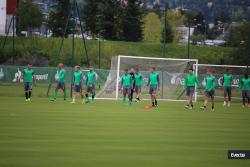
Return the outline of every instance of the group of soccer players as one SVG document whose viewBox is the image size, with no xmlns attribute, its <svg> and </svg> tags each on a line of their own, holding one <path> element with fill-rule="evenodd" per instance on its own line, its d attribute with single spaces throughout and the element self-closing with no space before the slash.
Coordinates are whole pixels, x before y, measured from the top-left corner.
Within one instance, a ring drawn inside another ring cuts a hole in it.
<svg viewBox="0 0 250 167">
<path fill-rule="evenodd" d="M 133 98 L 133 92 L 135 91 L 137 95 L 136 97 L 136 101 L 139 102 L 140 100 L 140 96 L 142 88 L 142 87 L 144 84 L 144 80 L 142 74 L 140 74 L 138 69 L 131 68 L 130 73 L 128 69 L 126 69 L 125 68 L 124 73 L 121 78 L 120 86 L 120 90 L 121 90 L 123 95 L 122 100 L 122 101 L 124 105 L 126 101 L 126 97 L 127 97 L 130 105 L 131 105 Z M 157 98 L 157 90 L 161 89 L 160 88 L 160 83 L 159 74 L 155 71 L 155 67 L 152 67 L 149 69 L 150 73 L 148 77 L 148 81 L 147 86 L 149 90 L 149 95 L 150 93 L 152 103 L 152 107 L 158 107 Z"/>
<path fill-rule="evenodd" d="M 80 66 L 75 66 L 75 70 L 73 75 L 72 92 L 72 103 L 76 102 L 77 93 L 79 93 L 84 103 L 90 102 L 89 95 L 91 95 L 92 102 L 94 101 L 95 95 L 95 81 L 97 80 L 97 76 L 93 69 L 93 67 L 89 67 L 89 70 L 86 75 L 80 70 Z M 144 84 L 143 76 L 138 69 L 131 68 L 129 72 L 128 68 L 124 70 L 124 74 L 121 76 L 121 80 L 119 90 L 122 91 L 122 101 L 124 105 L 128 97 L 128 104 L 131 105 L 133 98 L 133 93 L 136 92 L 136 101 L 139 102 L 140 98 L 141 91 Z M 193 109 L 193 97 L 195 92 L 195 88 L 200 88 L 201 86 L 192 68 L 190 68 L 188 73 L 185 77 L 184 83 L 184 87 L 186 91 L 187 101 L 187 105 L 184 107 L 188 109 Z M 216 79 L 212 71 L 208 69 L 207 74 L 205 78 L 204 105 L 199 109 L 205 110 L 208 104 L 208 100 L 211 99 L 212 112 L 215 110 L 215 104 L 214 99 L 215 97 Z M 157 92 L 160 88 L 160 80 L 159 75 L 155 67 L 150 67 L 149 71 L 150 71 L 148 78 L 147 86 L 151 97 L 152 107 L 158 107 L 157 96 Z M 34 78 L 34 72 L 31 64 L 28 64 L 27 68 L 24 68 L 22 78 L 23 78 L 26 101 L 30 101 L 32 89 L 32 85 Z M 51 99 L 51 101 L 56 101 L 58 92 L 61 89 L 64 95 L 64 100 L 66 100 L 66 90 L 65 86 L 66 78 L 65 71 L 61 62 L 58 66 L 58 71 L 57 76 L 55 80 L 56 84 L 54 95 Z M 232 90 L 233 75 L 232 75 L 230 70 L 226 70 L 226 72 L 223 76 L 224 100 L 223 106 L 230 106 Z M 243 107 L 250 106 L 250 79 L 246 73 L 243 78 L 240 79 L 239 89 L 242 91 L 242 99 Z M 82 90 L 82 84 L 84 76 L 86 77 L 85 86 L 85 91 Z"/>
<path fill-rule="evenodd" d="M 216 79 L 211 70 L 209 68 L 207 71 L 207 75 L 204 80 L 205 82 L 204 100 L 204 104 L 200 109 L 204 110 L 207 108 L 208 100 L 210 97 L 212 105 L 211 110 L 214 111 L 215 109 L 215 104 L 214 99 L 215 97 Z M 193 102 L 192 102 L 196 86 L 197 88 L 201 87 L 200 85 L 197 76 L 194 74 L 193 69 L 189 69 L 189 73 L 185 76 L 184 86 L 186 90 L 187 100 L 187 105 L 184 107 L 188 109 L 193 109 Z M 227 106 L 230 107 L 232 93 L 232 89 L 233 75 L 232 75 L 230 70 L 226 70 L 226 72 L 223 76 L 222 80 L 224 92 L 224 101 L 223 106 Z M 250 107 L 250 79 L 246 73 L 243 78 L 240 79 L 240 83 L 238 89 L 242 91 L 242 103 L 243 103 L 242 107 Z"/>
<path fill-rule="evenodd" d="M 78 92 L 80 94 L 82 99 L 83 99 L 83 103 L 90 103 L 89 94 L 91 94 L 92 100 L 93 101 L 94 101 L 95 95 L 95 83 L 97 75 L 96 74 L 93 70 L 93 67 L 89 67 L 89 70 L 86 75 L 86 80 L 85 85 L 86 89 L 84 92 L 82 89 L 83 76 L 84 77 L 83 71 L 80 70 L 80 66 L 75 66 L 75 70 L 73 76 L 72 90 L 72 104 L 76 102 L 76 97 Z M 57 98 L 58 93 L 59 89 L 63 91 L 63 96 L 65 101 L 66 99 L 66 72 L 64 68 L 62 63 L 61 62 L 58 66 L 58 71 L 55 78 L 56 86 L 54 93 L 54 95 L 50 100 L 55 102 Z M 22 75 L 24 86 L 26 101 L 30 101 L 32 89 L 32 84 L 34 80 L 34 72 L 31 64 L 28 64 L 27 67 L 23 71 Z"/>
</svg>

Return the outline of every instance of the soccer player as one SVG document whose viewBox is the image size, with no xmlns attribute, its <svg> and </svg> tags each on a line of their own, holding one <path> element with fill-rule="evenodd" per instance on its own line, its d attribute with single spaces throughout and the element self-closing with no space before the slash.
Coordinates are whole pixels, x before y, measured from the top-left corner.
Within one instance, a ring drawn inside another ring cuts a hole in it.
<svg viewBox="0 0 250 167">
<path fill-rule="evenodd" d="M 130 73 L 129 73 L 131 77 L 132 81 L 132 85 L 130 97 L 132 102 L 133 100 L 133 96 L 135 88 L 135 70 L 136 69 L 132 68 L 130 69 Z"/>
<path fill-rule="evenodd" d="M 97 78 L 97 76 L 95 72 L 94 73 L 93 68 L 91 65 L 89 68 L 89 72 L 87 73 L 86 80 L 86 91 L 85 95 L 86 99 L 85 98 L 85 103 L 89 103 L 89 94 L 91 94 L 92 98 L 92 102 L 94 101 L 95 95 L 95 82 Z"/>
<path fill-rule="evenodd" d="M 83 73 L 80 69 L 80 66 L 75 66 L 75 71 L 73 75 L 73 86 L 72 84 L 73 91 L 72 100 L 71 104 L 74 104 L 76 100 L 77 93 L 80 93 L 82 100 L 84 96 L 84 93 L 82 91 L 82 85 Z"/>
<path fill-rule="evenodd" d="M 160 88 L 160 82 L 159 75 L 156 71 L 155 73 L 155 67 L 152 67 L 148 70 L 150 70 L 150 72 L 147 86 L 149 86 L 149 94 L 151 95 L 152 107 L 158 107 L 157 98 L 157 90 L 161 89 Z"/>
<path fill-rule="evenodd" d="M 137 95 L 136 97 L 136 101 L 139 102 L 140 102 L 141 86 L 142 88 L 143 83 L 143 79 L 142 74 L 140 74 L 138 69 L 135 70 L 134 79 L 134 83 L 135 87 L 134 89 Z M 132 102 L 132 99 L 131 100 Z"/>
<path fill-rule="evenodd" d="M 187 105 L 184 107 L 187 109 L 193 109 L 193 98 L 195 90 L 195 85 L 198 86 L 199 86 L 199 83 L 197 77 L 193 72 L 193 70 L 191 67 L 189 70 L 189 73 L 186 75 L 184 83 L 184 87 L 186 90 L 187 101 Z"/>
<path fill-rule="evenodd" d="M 233 77 L 230 70 L 228 68 L 226 71 L 226 74 L 223 75 L 223 79 L 222 79 L 224 91 L 224 101 L 223 106 L 227 106 L 226 105 L 229 107 L 230 106 L 231 98 L 232 83 Z"/>
<path fill-rule="evenodd" d="M 249 78 L 247 73 L 246 75 L 245 73 L 244 78 L 242 78 L 240 82 L 239 89 L 242 90 L 242 98 L 243 106 L 242 106 L 243 108 L 246 107 L 246 102 L 248 102 L 248 106 L 250 107 L 250 97 L 249 93 L 250 89 L 250 78 Z"/>
<path fill-rule="evenodd" d="M 34 72 L 32 68 L 32 65 L 30 63 L 26 66 L 28 67 L 24 69 L 22 74 L 22 78 L 24 85 L 24 89 L 25 93 L 26 101 L 30 101 L 29 102 L 31 101 L 32 88 L 32 84 L 35 80 L 34 76 Z"/>
<path fill-rule="evenodd" d="M 57 82 L 57 85 L 54 93 L 54 97 L 51 98 L 51 101 L 56 101 L 57 96 L 58 94 L 58 92 L 61 88 L 62 92 L 63 90 L 64 100 L 66 100 L 66 88 L 65 84 L 66 80 L 65 77 L 65 73 L 66 73 L 63 67 L 63 65 L 61 62 L 58 66 L 58 78 L 56 78 L 55 82 Z"/>
<path fill-rule="evenodd" d="M 123 92 L 123 94 L 122 101 L 124 105 L 126 102 L 126 97 L 127 95 L 129 102 L 129 104 L 130 106 L 132 101 L 131 96 L 132 80 L 132 78 L 130 74 L 128 73 L 128 69 L 126 69 L 125 68 L 124 73 L 121 78 L 121 89 Z"/>
<path fill-rule="evenodd" d="M 215 78 L 210 70 L 207 70 L 207 76 L 205 78 L 205 84 L 206 82 L 205 90 L 205 94 L 204 92 L 205 96 L 204 105 L 201 107 L 199 107 L 203 110 L 205 110 L 207 107 L 208 99 L 211 98 L 212 107 L 212 111 L 214 111 L 215 110 L 214 105 L 214 98 L 215 92 L 216 82 L 216 78 Z"/>
</svg>

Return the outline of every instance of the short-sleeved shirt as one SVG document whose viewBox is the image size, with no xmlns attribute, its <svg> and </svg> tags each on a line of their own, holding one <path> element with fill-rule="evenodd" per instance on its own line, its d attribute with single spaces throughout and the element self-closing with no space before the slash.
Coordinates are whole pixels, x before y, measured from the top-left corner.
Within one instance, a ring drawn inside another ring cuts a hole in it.
<svg viewBox="0 0 250 167">
<path fill-rule="evenodd" d="M 93 85 L 95 81 L 96 77 L 96 73 L 94 71 L 90 71 L 87 73 L 87 77 L 86 84 L 89 85 Z"/>
<path fill-rule="evenodd" d="M 216 85 L 215 81 L 216 83 L 216 78 L 213 76 L 207 76 L 205 79 L 206 85 L 205 89 L 208 90 L 214 90 Z"/>
<path fill-rule="evenodd" d="M 24 69 L 23 72 L 23 78 L 24 82 L 30 83 L 33 82 L 33 78 L 34 72 L 32 69 Z"/>
<path fill-rule="evenodd" d="M 240 84 L 240 89 L 243 90 L 250 90 L 250 78 L 246 79 L 247 78 L 242 78 Z"/>
<path fill-rule="evenodd" d="M 198 84 L 198 80 L 196 75 L 192 74 L 187 74 L 185 78 L 185 81 L 184 86 L 187 87 L 194 87 L 196 83 L 197 86 Z"/>
<path fill-rule="evenodd" d="M 135 86 L 142 86 L 143 84 L 143 79 L 141 74 L 137 73 L 135 75 L 134 73 Z"/>
<path fill-rule="evenodd" d="M 81 84 L 82 80 L 82 75 L 83 75 L 82 71 L 78 70 L 80 71 L 75 71 L 74 74 L 74 85 L 78 85 Z"/>
<path fill-rule="evenodd" d="M 148 85 L 151 86 L 159 86 L 159 74 L 157 72 L 153 72 L 149 74 L 149 80 Z"/>
<path fill-rule="evenodd" d="M 224 87 L 228 87 L 232 86 L 232 80 L 233 78 L 231 74 L 224 74 L 223 77 L 223 85 Z"/>
<path fill-rule="evenodd" d="M 132 86 L 132 78 L 130 74 L 123 74 L 121 78 L 121 85 L 124 87 L 128 87 Z"/>
<path fill-rule="evenodd" d="M 58 73 L 58 82 L 65 82 L 66 81 L 65 77 L 65 73 L 66 73 L 64 69 L 60 69 Z"/>
</svg>

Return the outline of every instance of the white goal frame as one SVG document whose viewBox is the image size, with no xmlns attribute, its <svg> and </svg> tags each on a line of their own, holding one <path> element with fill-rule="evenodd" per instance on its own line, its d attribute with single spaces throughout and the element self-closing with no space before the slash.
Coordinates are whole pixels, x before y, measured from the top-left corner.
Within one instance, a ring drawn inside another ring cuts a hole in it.
<svg viewBox="0 0 250 167">
<path fill-rule="evenodd" d="M 156 60 L 160 60 L 177 61 L 186 61 L 195 62 L 196 66 L 198 66 L 198 59 L 183 59 L 167 58 L 150 57 L 128 56 L 122 55 L 121 55 L 118 55 L 117 62 L 118 60 L 117 65 L 116 82 L 116 94 L 115 98 L 111 98 L 117 100 L 119 99 L 119 79 L 120 75 L 119 77 L 120 71 L 120 62 L 121 58 L 125 58 L 140 59 Z M 185 101 L 187 100 L 182 100 L 166 99 L 160 99 L 158 100 L 165 101 Z M 197 76 L 198 74 L 198 70 L 199 69 L 195 68 L 195 72 L 194 72 Z M 195 101 L 197 101 L 197 92 L 195 92 Z M 106 99 L 105 97 L 104 99 Z M 145 100 L 147 100 L 146 98 Z"/>
</svg>

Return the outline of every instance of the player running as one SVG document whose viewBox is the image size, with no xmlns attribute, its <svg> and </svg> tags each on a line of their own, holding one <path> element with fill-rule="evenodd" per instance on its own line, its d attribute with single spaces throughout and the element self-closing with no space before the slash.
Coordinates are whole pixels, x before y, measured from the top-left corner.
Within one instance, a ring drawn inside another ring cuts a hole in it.
<svg viewBox="0 0 250 167">
<path fill-rule="evenodd" d="M 224 91 L 224 101 L 223 106 L 224 106 L 228 105 L 226 106 L 230 107 L 231 98 L 232 84 L 233 77 L 230 70 L 228 68 L 226 71 L 226 74 L 223 75 L 223 79 L 222 79 Z"/>
<path fill-rule="evenodd" d="M 63 65 L 61 62 L 58 66 L 58 70 L 56 80 L 55 78 L 55 82 L 57 82 L 57 85 L 55 89 L 54 95 L 55 96 L 51 98 L 51 101 L 56 101 L 59 89 L 61 89 L 63 91 L 64 99 L 65 101 L 66 99 L 66 90 L 65 81 L 66 83 L 65 75 L 66 71 L 63 69 Z"/>
<path fill-rule="evenodd" d="M 155 67 L 152 67 L 148 70 L 150 70 L 149 78 L 147 86 L 149 87 L 149 94 L 151 95 L 152 107 L 158 107 L 157 98 L 157 90 L 161 89 L 160 88 L 160 82 L 159 75 L 156 71 L 155 73 Z"/>
<path fill-rule="evenodd" d="M 95 94 L 95 82 L 97 79 L 97 74 L 93 71 L 93 67 L 91 65 L 89 68 L 89 71 L 86 76 L 86 84 L 85 103 L 89 103 L 89 94 L 91 94 L 92 98 L 92 102 L 94 102 Z"/>
<path fill-rule="evenodd" d="M 140 102 L 141 87 L 143 86 L 143 79 L 142 74 L 140 74 L 138 69 L 135 70 L 134 79 L 134 85 L 135 85 L 134 89 L 137 95 L 136 98 L 136 102 Z"/>
<path fill-rule="evenodd" d="M 239 89 L 242 90 L 242 98 L 243 106 L 242 106 L 243 108 L 247 106 L 246 103 L 247 101 L 248 103 L 248 107 L 250 107 L 250 97 L 249 93 L 250 89 L 250 78 L 249 78 L 247 73 L 246 75 L 245 73 L 244 78 L 242 78 L 240 82 Z"/>
<path fill-rule="evenodd" d="M 191 67 L 189 70 L 189 73 L 186 75 L 184 83 L 184 87 L 186 90 L 187 101 L 187 105 L 184 107 L 187 109 L 193 109 L 193 98 L 195 90 L 195 85 L 198 86 L 199 86 L 199 82 L 197 76 L 193 73 L 193 69 Z"/>
<path fill-rule="evenodd" d="M 122 103 L 125 104 L 126 102 L 126 97 L 127 95 L 129 102 L 129 104 L 130 106 L 132 101 L 131 96 L 132 80 L 132 78 L 130 74 L 128 73 L 128 69 L 126 69 L 125 68 L 124 73 L 121 78 L 121 89 L 123 92 Z"/>
<path fill-rule="evenodd" d="M 80 93 L 82 100 L 84 96 L 84 93 L 82 91 L 82 85 L 83 73 L 80 69 L 80 66 L 75 66 L 75 71 L 73 75 L 73 86 L 72 84 L 73 91 L 72 100 L 71 104 L 74 104 L 76 100 L 77 93 Z"/>
<path fill-rule="evenodd" d="M 25 93 L 26 101 L 30 101 L 29 102 L 31 101 L 32 88 L 32 84 L 35 80 L 34 76 L 34 72 L 32 68 L 32 66 L 33 65 L 29 64 L 28 63 L 27 68 L 24 69 L 22 75 L 22 77 L 21 77 L 23 81 L 24 85 L 24 89 Z"/>
<path fill-rule="evenodd" d="M 207 107 L 208 99 L 211 98 L 212 107 L 212 111 L 215 111 L 214 104 L 215 86 L 216 88 L 216 78 L 215 78 L 210 70 L 207 70 L 207 75 L 209 75 L 205 77 L 205 83 L 206 83 L 204 95 L 205 95 L 204 106 L 200 107 L 200 109 L 205 110 Z"/>
</svg>

